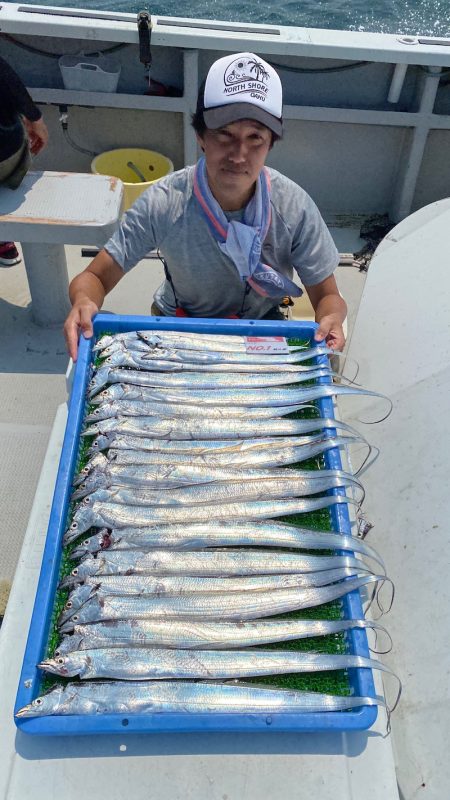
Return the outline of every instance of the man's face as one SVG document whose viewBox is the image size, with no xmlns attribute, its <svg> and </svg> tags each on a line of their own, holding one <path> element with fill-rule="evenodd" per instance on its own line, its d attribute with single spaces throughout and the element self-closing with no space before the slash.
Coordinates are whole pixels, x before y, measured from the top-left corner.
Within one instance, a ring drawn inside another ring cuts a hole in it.
<svg viewBox="0 0 450 800">
<path fill-rule="evenodd" d="M 251 195 L 255 183 L 264 164 L 271 145 L 271 133 L 268 128 L 255 121 L 249 120 L 239 120 L 222 128 L 213 130 L 207 129 L 202 137 L 198 137 L 199 142 L 204 150 L 209 184 L 213 193 L 220 202 L 221 193 L 231 196 L 235 193 L 237 198 Z"/>
</svg>

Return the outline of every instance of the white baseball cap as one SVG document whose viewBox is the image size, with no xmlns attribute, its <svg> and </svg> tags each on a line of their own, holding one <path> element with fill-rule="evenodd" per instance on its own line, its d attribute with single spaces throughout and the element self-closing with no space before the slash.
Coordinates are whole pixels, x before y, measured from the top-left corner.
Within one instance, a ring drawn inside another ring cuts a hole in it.
<svg viewBox="0 0 450 800">
<path fill-rule="evenodd" d="M 282 88 L 280 79 L 276 71 L 268 63 L 252 53 L 245 52 L 222 57 L 213 63 L 208 73 L 203 90 L 199 95 L 197 109 L 203 111 L 203 117 L 207 128 L 216 129 L 241 119 L 250 119 L 258 121 L 279 136 L 282 136 Z"/>
</svg>

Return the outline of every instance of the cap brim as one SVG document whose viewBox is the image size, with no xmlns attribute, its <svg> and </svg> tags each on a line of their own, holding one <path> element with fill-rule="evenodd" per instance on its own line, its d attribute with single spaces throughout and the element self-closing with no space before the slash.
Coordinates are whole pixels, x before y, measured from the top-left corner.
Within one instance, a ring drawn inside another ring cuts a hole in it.
<svg viewBox="0 0 450 800">
<path fill-rule="evenodd" d="M 204 109 L 203 115 L 206 126 L 210 129 L 216 129 L 236 121 L 244 119 L 249 119 L 257 121 L 264 125 L 277 135 L 282 137 L 283 128 L 282 121 L 265 110 L 250 103 L 228 103 L 228 104 L 208 109 Z"/>
</svg>

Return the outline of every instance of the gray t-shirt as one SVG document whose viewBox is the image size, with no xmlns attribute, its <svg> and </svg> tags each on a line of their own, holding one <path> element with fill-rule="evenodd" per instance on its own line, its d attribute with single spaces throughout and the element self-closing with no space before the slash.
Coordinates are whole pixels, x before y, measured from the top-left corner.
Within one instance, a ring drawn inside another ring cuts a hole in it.
<svg viewBox="0 0 450 800">
<path fill-rule="evenodd" d="M 198 202 L 193 193 L 193 176 L 195 167 L 189 166 L 160 180 L 146 190 L 124 215 L 117 230 L 104 247 L 125 272 L 131 270 L 148 252 L 158 248 L 166 260 L 179 305 L 192 317 L 224 317 L 234 314 L 247 318 L 260 318 L 276 304 L 276 300 L 259 296 L 239 275 L 233 262 L 220 249 L 205 219 Z M 339 257 L 331 236 L 315 204 L 306 192 L 289 179 L 273 169 L 269 169 L 271 184 L 271 224 L 262 249 L 262 261 L 292 279 L 294 269 L 305 286 L 317 285 L 333 273 L 338 263 Z M 166 280 L 158 289 L 154 299 L 163 312 L 170 315 L 175 313 L 174 292 Z M 236 218 L 236 214 L 230 214 L 228 218 Z"/>
</svg>

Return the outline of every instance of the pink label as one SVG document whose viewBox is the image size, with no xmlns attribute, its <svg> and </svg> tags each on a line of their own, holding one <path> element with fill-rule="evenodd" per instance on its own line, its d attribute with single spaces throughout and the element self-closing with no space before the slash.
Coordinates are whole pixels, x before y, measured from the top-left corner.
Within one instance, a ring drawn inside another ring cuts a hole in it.
<svg viewBox="0 0 450 800">
<path fill-rule="evenodd" d="M 281 336 L 265 337 L 247 336 L 249 337 L 245 337 L 246 343 L 246 352 L 249 353 L 264 354 L 289 353 L 289 348 L 285 338 Z"/>
</svg>

